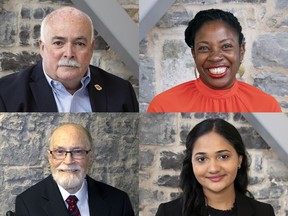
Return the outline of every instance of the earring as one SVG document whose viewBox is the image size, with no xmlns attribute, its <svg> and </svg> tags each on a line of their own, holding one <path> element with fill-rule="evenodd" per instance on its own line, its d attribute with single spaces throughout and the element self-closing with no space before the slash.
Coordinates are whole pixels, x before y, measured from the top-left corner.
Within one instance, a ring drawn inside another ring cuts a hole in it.
<svg viewBox="0 0 288 216">
<path fill-rule="evenodd" d="M 238 73 L 240 77 L 241 79 L 243 75 L 244 75 L 245 71 L 245 69 L 242 63 L 241 63 L 238 70 Z"/>
<path fill-rule="evenodd" d="M 196 80 L 198 78 L 197 73 L 197 69 L 198 68 L 194 67 L 194 73 Z"/>
<path fill-rule="evenodd" d="M 241 168 L 241 164 L 239 164 L 238 167 L 239 170 Z"/>
</svg>

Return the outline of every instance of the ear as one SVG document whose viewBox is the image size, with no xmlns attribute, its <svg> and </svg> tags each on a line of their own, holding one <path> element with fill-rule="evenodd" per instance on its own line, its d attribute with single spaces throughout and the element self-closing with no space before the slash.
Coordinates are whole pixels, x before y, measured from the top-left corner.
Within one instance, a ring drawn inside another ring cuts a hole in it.
<svg viewBox="0 0 288 216">
<path fill-rule="evenodd" d="M 241 168 L 243 157 L 241 154 L 238 158 L 238 168 L 240 166 Z"/>
<path fill-rule="evenodd" d="M 240 46 L 240 62 L 242 62 L 244 58 L 245 51 L 246 51 L 245 47 L 245 43 L 242 43 Z"/>
<path fill-rule="evenodd" d="M 49 164 L 51 164 L 52 156 L 48 150 L 47 151 L 47 158 L 49 162 Z"/>
<path fill-rule="evenodd" d="M 43 59 L 44 51 L 44 45 L 45 47 L 43 40 L 42 42 L 41 38 L 39 38 L 38 41 L 40 49 L 40 54 L 42 57 Z"/>
<path fill-rule="evenodd" d="M 195 62 L 195 55 L 196 57 L 195 52 L 194 48 L 191 48 L 191 50 L 192 56 Z"/>
</svg>

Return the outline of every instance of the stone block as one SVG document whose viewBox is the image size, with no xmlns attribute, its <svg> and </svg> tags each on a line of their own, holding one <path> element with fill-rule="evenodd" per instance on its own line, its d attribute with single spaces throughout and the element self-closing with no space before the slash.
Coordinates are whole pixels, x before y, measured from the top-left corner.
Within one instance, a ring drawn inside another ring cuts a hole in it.
<svg viewBox="0 0 288 216">
<path fill-rule="evenodd" d="M 173 6 L 170 8 L 168 10 L 159 21 L 156 25 L 157 26 L 161 28 L 167 28 L 176 27 L 180 25 L 184 25 L 187 26 L 189 21 L 190 21 L 190 17 L 192 17 L 192 15 L 188 14 L 184 6 L 178 5 L 177 6 Z"/>
<path fill-rule="evenodd" d="M 277 10 L 287 10 L 288 9 L 288 5 L 286 0 L 275 0 L 275 6 Z"/>
<path fill-rule="evenodd" d="M 182 162 L 184 158 L 184 154 L 182 153 L 176 153 L 168 151 L 164 151 L 160 153 L 160 161 L 162 169 L 171 169 L 180 171 L 182 166 Z"/>
<path fill-rule="evenodd" d="M 0 53 L 0 61 L 1 67 L 3 71 L 8 70 L 10 70 L 14 72 L 17 72 L 27 68 L 35 64 L 41 60 L 41 56 L 37 53 L 31 52 L 33 53 L 29 53 L 25 51 L 22 51 L 24 52 L 14 54 L 16 53 L 4 52 Z"/>
<path fill-rule="evenodd" d="M 23 167 L 19 166 L 21 167 L 14 167 L 6 168 L 5 171 L 5 184 L 9 185 L 14 188 L 17 187 L 27 185 L 27 187 L 28 187 L 35 184 L 44 178 L 43 172 L 43 168 L 41 167 L 31 168 Z M 19 194 L 14 194 L 17 195 Z"/>
<path fill-rule="evenodd" d="M 161 79 L 159 82 L 161 91 L 163 91 L 180 84 L 190 80 L 195 79 L 194 70 L 194 63 L 190 48 L 186 45 L 183 37 L 183 40 L 165 40 L 163 45 L 163 49 L 162 51 L 163 55 L 161 61 L 161 74 L 160 72 Z"/>
<path fill-rule="evenodd" d="M 263 167 L 263 159 L 262 155 L 254 155 L 253 159 L 252 157 L 254 163 L 252 164 L 254 164 L 253 169 L 254 171 L 258 172 L 262 171 Z"/>
<path fill-rule="evenodd" d="M 265 179 L 262 177 L 255 176 L 251 176 L 248 178 L 249 186 L 258 185 L 262 184 L 263 183 Z"/>
<path fill-rule="evenodd" d="M 31 19 L 31 9 L 30 8 L 22 7 L 21 10 L 20 15 L 21 13 L 21 18 L 24 19 Z"/>
<path fill-rule="evenodd" d="M 259 136 L 259 135 L 253 128 L 249 127 L 242 127 L 238 128 L 238 130 L 241 135 L 243 141 L 247 149 L 270 149 L 269 145 L 265 142 L 261 136 Z"/>
<path fill-rule="evenodd" d="M 109 48 L 109 46 L 104 39 L 100 36 L 95 36 L 95 45 L 94 50 L 108 50 Z"/>
<path fill-rule="evenodd" d="M 11 11 L 8 11 L 4 9 L 1 9 L 0 12 L 0 21 L 1 19 L 0 26 L 0 47 L 3 46 L 11 45 L 15 43 L 15 37 L 17 32 L 16 21 L 16 16 L 15 12 Z"/>
<path fill-rule="evenodd" d="M 155 68 L 154 61 L 152 58 L 146 57 L 140 57 L 139 73 L 140 79 L 140 85 L 141 83 L 140 90 L 140 95 L 139 102 L 144 102 L 148 103 L 152 100 L 156 93 L 155 86 Z"/>
<path fill-rule="evenodd" d="M 20 27 L 20 31 L 19 35 L 20 41 L 20 45 L 25 46 L 29 45 L 30 33 L 30 25 L 26 24 L 22 24 Z"/>
<path fill-rule="evenodd" d="M 33 28 L 33 39 L 38 40 L 40 36 L 40 33 L 41 25 L 35 25 Z"/>
<path fill-rule="evenodd" d="M 150 204 L 154 202 L 156 201 L 154 200 L 163 201 L 163 197 L 164 193 L 158 190 L 154 190 L 140 189 L 139 192 L 139 199 L 140 203 L 139 204 L 141 205 Z"/>
<path fill-rule="evenodd" d="M 158 180 L 157 180 L 156 184 L 160 186 L 164 186 L 173 188 L 177 188 L 179 187 L 179 183 L 180 179 L 179 175 L 175 176 L 167 175 L 162 175 L 164 176 L 159 176 Z"/>
<path fill-rule="evenodd" d="M 275 72 L 263 72 L 255 75 L 253 85 L 258 88 L 267 93 L 271 95 L 282 96 L 287 96 L 288 94 L 288 84 L 287 86 L 288 80 L 288 74 L 281 74 L 276 72 L 278 71 L 273 71 Z"/>
<path fill-rule="evenodd" d="M 288 181 L 288 177 L 287 166 L 280 161 L 275 159 L 267 159 L 266 164 L 267 162 L 267 173 L 271 180 L 274 181 Z"/>
<path fill-rule="evenodd" d="M 162 145 L 171 144 L 175 142 L 176 134 L 176 122 L 175 120 L 176 114 L 154 114 L 150 113 L 152 114 L 146 114 L 145 117 L 140 119 L 140 130 L 139 134 L 140 138 L 140 143 L 143 144 L 158 144 Z"/>
<path fill-rule="evenodd" d="M 139 54 L 146 54 L 148 49 L 148 41 L 145 37 L 144 39 L 140 41 L 139 46 Z M 141 61 L 140 62 L 141 64 Z"/>
<path fill-rule="evenodd" d="M 154 159 L 154 154 L 151 150 L 147 149 L 149 150 L 141 150 L 139 153 L 139 160 L 140 170 L 144 170 L 143 169 L 148 167 L 151 166 Z"/>
<path fill-rule="evenodd" d="M 259 35 L 255 40 L 253 44 L 252 53 L 252 60 L 254 67 L 261 67 L 265 66 L 272 67 L 288 67 L 288 60 L 287 62 L 288 54 L 288 49 L 287 45 L 288 41 L 287 32 L 274 32 L 269 34 Z"/>
</svg>

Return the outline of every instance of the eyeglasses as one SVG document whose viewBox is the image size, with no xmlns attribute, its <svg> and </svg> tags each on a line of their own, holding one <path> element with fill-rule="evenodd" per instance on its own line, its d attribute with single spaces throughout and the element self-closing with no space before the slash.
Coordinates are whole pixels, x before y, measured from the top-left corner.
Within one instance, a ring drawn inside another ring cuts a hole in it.
<svg viewBox="0 0 288 216">
<path fill-rule="evenodd" d="M 70 153 L 72 158 L 75 159 L 84 159 L 86 156 L 91 150 L 92 149 L 88 150 L 86 150 L 76 149 L 71 151 L 61 150 L 63 149 L 58 149 L 56 150 L 49 150 L 49 152 L 52 156 L 54 159 L 59 160 L 64 160 L 68 153 Z"/>
</svg>

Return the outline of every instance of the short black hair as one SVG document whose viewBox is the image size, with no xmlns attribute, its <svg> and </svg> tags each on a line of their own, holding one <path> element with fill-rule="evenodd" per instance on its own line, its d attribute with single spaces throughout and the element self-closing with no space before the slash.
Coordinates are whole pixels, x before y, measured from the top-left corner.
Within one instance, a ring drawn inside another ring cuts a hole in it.
<svg viewBox="0 0 288 216">
<path fill-rule="evenodd" d="M 239 41 L 239 45 L 240 45 L 246 41 L 242 32 L 242 28 L 238 20 L 232 13 L 218 9 L 209 9 L 207 10 L 203 10 L 197 13 L 193 19 L 189 22 L 188 26 L 185 31 L 185 41 L 187 45 L 191 48 L 195 47 L 194 46 L 195 36 L 197 32 L 203 25 L 204 24 L 208 22 L 220 20 L 226 23 L 232 28 L 234 29 L 238 36 Z"/>
</svg>

